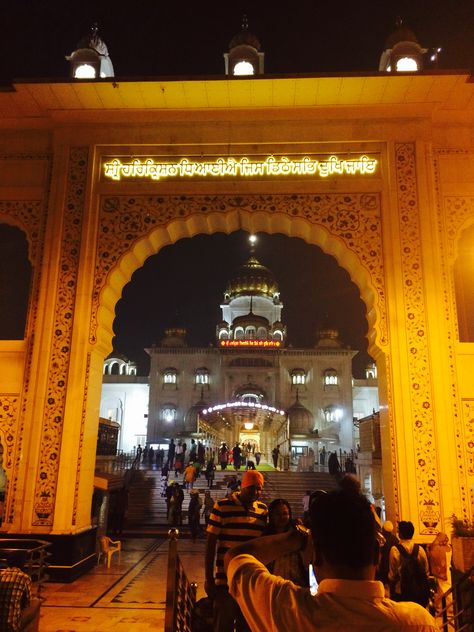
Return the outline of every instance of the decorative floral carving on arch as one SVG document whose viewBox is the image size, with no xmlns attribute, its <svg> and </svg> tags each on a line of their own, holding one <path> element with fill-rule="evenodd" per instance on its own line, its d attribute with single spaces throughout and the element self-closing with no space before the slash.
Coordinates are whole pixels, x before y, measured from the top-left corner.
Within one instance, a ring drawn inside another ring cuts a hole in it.
<svg viewBox="0 0 474 632">
<path fill-rule="evenodd" d="M 279 233 L 292 237 L 300 237 L 308 243 L 316 245 L 332 256 L 347 270 L 359 289 L 367 308 L 370 348 L 387 346 L 387 331 L 382 246 L 380 197 L 377 193 L 340 194 L 213 196 L 125 196 L 103 197 L 100 202 L 99 233 L 98 237 L 90 331 L 90 343 L 99 342 L 104 349 L 110 349 L 115 308 L 123 289 L 135 270 L 141 266 L 149 256 L 156 254 L 164 247 L 184 238 L 219 232 L 229 233 L 241 229 L 253 232 Z"/>
<path fill-rule="evenodd" d="M 435 186 L 437 195 L 438 233 L 441 246 L 440 254 L 443 264 L 442 269 L 444 308 L 447 335 L 446 336 L 451 377 L 451 388 L 452 416 L 456 434 L 456 455 L 458 467 L 459 491 L 462 504 L 463 518 L 469 519 L 469 511 L 472 480 L 474 469 L 474 433 L 473 416 L 474 406 L 472 400 L 460 400 L 457 385 L 457 361 L 455 345 L 459 337 L 454 274 L 454 266 L 458 253 L 459 245 L 463 232 L 474 224 L 474 195 L 444 195 L 442 188 L 440 159 L 444 156 L 462 155 L 474 159 L 473 151 L 467 151 L 447 149 L 434 152 L 434 164 Z"/>
<path fill-rule="evenodd" d="M 13 476 L 15 454 L 21 453 L 22 433 L 17 432 L 20 404 L 20 396 L 16 394 L 1 394 L 0 396 L 0 440 L 3 450 L 3 461 L 2 465 L 7 475 L 8 483 L 8 492 L 6 495 L 6 501 L 3 521 L 7 523 L 13 522 L 13 500 L 15 496 L 17 478 Z"/>
<path fill-rule="evenodd" d="M 44 220 L 41 215 L 44 211 L 44 204 L 41 200 L 25 201 L 14 201 L 0 200 L 0 222 L 5 223 L 16 227 L 24 233 L 28 243 L 28 254 L 29 260 L 32 266 L 37 265 L 38 252 L 43 230 L 42 224 Z"/>
<path fill-rule="evenodd" d="M 444 199 L 444 211 L 447 230 L 446 230 L 448 250 L 448 260 L 451 265 L 458 255 L 459 242 L 463 231 L 474 224 L 474 196 L 446 196 Z"/>
</svg>

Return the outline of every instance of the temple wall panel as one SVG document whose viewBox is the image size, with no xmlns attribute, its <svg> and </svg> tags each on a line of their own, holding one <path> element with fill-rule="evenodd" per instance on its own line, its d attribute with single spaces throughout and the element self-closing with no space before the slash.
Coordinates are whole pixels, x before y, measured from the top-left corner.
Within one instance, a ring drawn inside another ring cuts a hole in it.
<svg viewBox="0 0 474 632">
<path fill-rule="evenodd" d="M 474 225 L 474 148 L 461 150 L 448 148 L 435 149 L 433 156 L 434 185 L 438 215 L 439 257 L 443 267 L 441 278 L 443 282 L 443 310 L 447 325 L 445 330 L 446 368 L 446 419 L 451 422 L 453 430 L 452 438 L 449 442 L 443 441 L 440 445 L 440 460 L 447 464 L 455 459 L 458 467 L 443 470 L 443 481 L 446 489 L 445 496 L 451 500 L 452 513 L 467 518 L 474 516 L 474 417 L 473 413 L 474 389 L 474 342 L 460 342 L 459 313 L 463 308 L 455 289 L 455 271 L 460 256 L 459 244 L 465 230 Z M 473 271 L 466 268 L 468 260 L 461 260 L 461 272 L 471 279 Z M 456 489 L 458 494 L 452 492 Z M 468 318 L 473 318 L 471 313 Z"/>
<path fill-rule="evenodd" d="M 134 271 L 160 249 L 183 238 L 241 229 L 296 236 L 320 247 L 350 273 L 367 307 L 370 351 L 377 360 L 379 369 L 385 493 L 390 517 L 414 520 L 418 533 L 429 538 L 454 512 L 471 516 L 474 477 L 474 342 L 459 342 L 453 270 L 461 233 L 474 223 L 474 136 L 470 126 L 433 126 L 422 107 L 414 104 L 412 115 L 370 116 L 359 111 L 346 119 L 339 109 L 313 117 L 308 111 L 277 110 L 273 119 L 257 111 L 249 121 L 249 112 L 197 112 L 193 124 L 181 113 L 161 113 L 158 122 L 67 126 L 50 134 L 44 130 L 10 131 L 0 141 L 0 220 L 19 227 L 27 237 L 33 273 L 25 341 L 0 343 L 0 432 L 9 484 L 5 524 L 9 532 L 50 532 L 64 534 L 89 528 L 91 504 L 103 359 L 111 349 L 115 306 Z M 101 169 L 102 156 L 154 154 L 169 158 L 196 155 L 325 153 L 376 153 L 380 170 L 371 178 L 286 179 L 138 182 L 105 180 Z"/>
</svg>

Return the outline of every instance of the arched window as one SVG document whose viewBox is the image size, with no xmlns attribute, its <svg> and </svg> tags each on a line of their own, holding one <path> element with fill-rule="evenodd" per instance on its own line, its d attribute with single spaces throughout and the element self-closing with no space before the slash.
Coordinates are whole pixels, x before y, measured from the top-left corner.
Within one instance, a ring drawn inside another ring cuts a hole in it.
<svg viewBox="0 0 474 632">
<path fill-rule="evenodd" d="M 246 328 L 245 335 L 246 339 L 249 340 L 254 340 L 256 336 L 256 330 L 254 326 L 249 326 Z"/>
<path fill-rule="evenodd" d="M 366 367 L 366 379 L 368 380 L 373 379 L 377 379 L 377 368 L 375 363 L 372 363 Z"/>
<path fill-rule="evenodd" d="M 474 225 L 470 225 L 461 235 L 458 246 L 458 255 L 454 265 L 454 278 L 459 337 L 459 342 L 474 342 Z"/>
<path fill-rule="evenodd" d="M 323 409 L 323 413 L 325 420 L 327 423 L 340 421 L 343 413 L 341 408 L 333 404 L 332 404 Z"/>
<path fill-rule="evenodd" d="M 279 330 L 275 330 L 273 335 L 273 339 L 276 341 L 282 341 L 283 339 L 283 333 Z"/>
<path fill-rule="evenodd" d="M 225 329 L 221 329 L 219 333 L 219 340 L 227 340 L 228 338 L 228 333 Z"/>
<path fill-rule="evenodd" d="M 267 336 L 267 332 L 265 328 L 263 327 L 259 327 L 257 333 L 257 339 L 260 340 L 266 340 Z"/>
<path fill-rule="evenodd" d="M 176 384 L 177 382 L 177 370 L 174 368 L 168 368 L 164 370 L 163 375 L 163 383 L 166 384 Z"/>
<path fill-rule="evenodd" d="M 338 374 L 336 370 L 331 368 L 330 369 L 326 369 L 324 372 L 324 384 L 327 385 L 337 385 L 338 383 Z"/>
<path fill-rule="evenodd" d="M 30 287 L 31 267 L 28 257 L 28 244 L 25 234 L 18 228 L 5 224 L 0 224 L 0 303 L 1 307 L 0 330 L 0 340 L 20 340 L 24 338 Z"/>
<path fill-rule="evenodd" d="M 201 367 L 195 370 L 195 384 L 205 385 L 209 384 L 210 379 L 209 378 L 209 371 L 206 367 Z"/>
<path fill-rule="evenodd" d="M 110 374 L 113 375 L 119 375 L 120 373 L 120 366 L 118 362 L 115 362 L 110 365 Z"/>
<path fill-rule="evenodd" d="M 234 336 L 235 340 L 243 340 L 244 338 L 244 331 L 242 327 L 238 327 L 235 329 Z"/>
<path fill-rule="evenodd" d="M 306 384 L 306 371 L 303 369 L 293 369 L 291 372 L 291 383 L 294 385 L 302 385 Z"/>
<path fill-rule="evenodd" d="M 161 410 L 161 419 L 169 424 L 177 419 L 177 412 L 176 407 L 172 404 L 165 404 Z"/>
<path fill-rule="evenodd" d="M 260 398 L 257 394 L 253 393 L 246 393 L 241 396 L 241 401 L 251 404 L 255 404 L 260 402 Z"/>
</svg>

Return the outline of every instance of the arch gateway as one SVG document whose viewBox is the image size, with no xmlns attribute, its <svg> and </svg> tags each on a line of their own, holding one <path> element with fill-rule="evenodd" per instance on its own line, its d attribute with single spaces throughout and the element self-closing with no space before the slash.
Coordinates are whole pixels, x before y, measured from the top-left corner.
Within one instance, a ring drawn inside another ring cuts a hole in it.
<svg viewBox="0 0 474 632">
<path fill-rule="evenodd" d="M 450 516 L 473 517 L 474 451 L 474 340 L 469 335 L 472 277 L 457 262 L 459 241 L 466 262 L 474 218 L 474 83 L 467 73 L 433 74 L 157 81 L 141 82 L 23 83 L 0 95 L 0 220 L 21 229 L 28 240 L 32 275 L 25 339 L 0 342 L 0 435 L 7 486 L 2 534 L 46 537 L 55 543 L 53 567 L 73 576 L 93 563 L 94 539 L 90 516 L 103 363 L 112 348 L 114 310 L 125 284 L 150 255 L 182 238 L 241 229 L 296 236 L 332 255 L 349 273 L 367 307 L 370 352 L 377 362 L 380 394 L 384 489 L 388 516 L 413 520 L 420 538 L 449 528 Z"/>
</svg>

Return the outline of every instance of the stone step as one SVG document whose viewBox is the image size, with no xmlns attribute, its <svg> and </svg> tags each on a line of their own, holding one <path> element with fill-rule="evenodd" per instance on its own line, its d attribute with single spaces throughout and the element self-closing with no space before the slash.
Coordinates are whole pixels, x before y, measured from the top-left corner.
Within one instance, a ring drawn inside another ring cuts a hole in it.
<svg viewBox="0 0 474 632">
<path fill-rule="evenodd" d="M 157 470 L 138 470 L 134 475 L 129 486 L 129 503 L 125 526 L 125 530 L 127 534 L 159 525 L 167 528 L 166 505 L 165 498 L 161 496 L 161 489 L 160 485 L 161 473 Z M 285 498 L 290 504 L 294 517 L 300 517 L 302 513 L 302 498 L 306 490 L 314 491 L 318 489 L 330 490 L 337 487 L 335 479 L 325 472 L 264 471 L 265 483 L 262 500 L 268 504 L 276 498 Z M 236 472 L 232 470 L 221 471 L 217 469 L 211 494 L 214 500 L 225 496 L 228 482 L 232 476 L 236 475 L 240 480 L 244 471 Z M 207 487 L 206 479 L 202 474 L 194 483 L 194 488 L 199 490 L 202 498 Z M 190 493 L 184 489 L 183 514 L 183 523 L 187 523 L 187 510 L 189 505 Z M 173 480 L 183 483 L 183 476 L 170 476 L 169 481 Z"/>
</svg>

